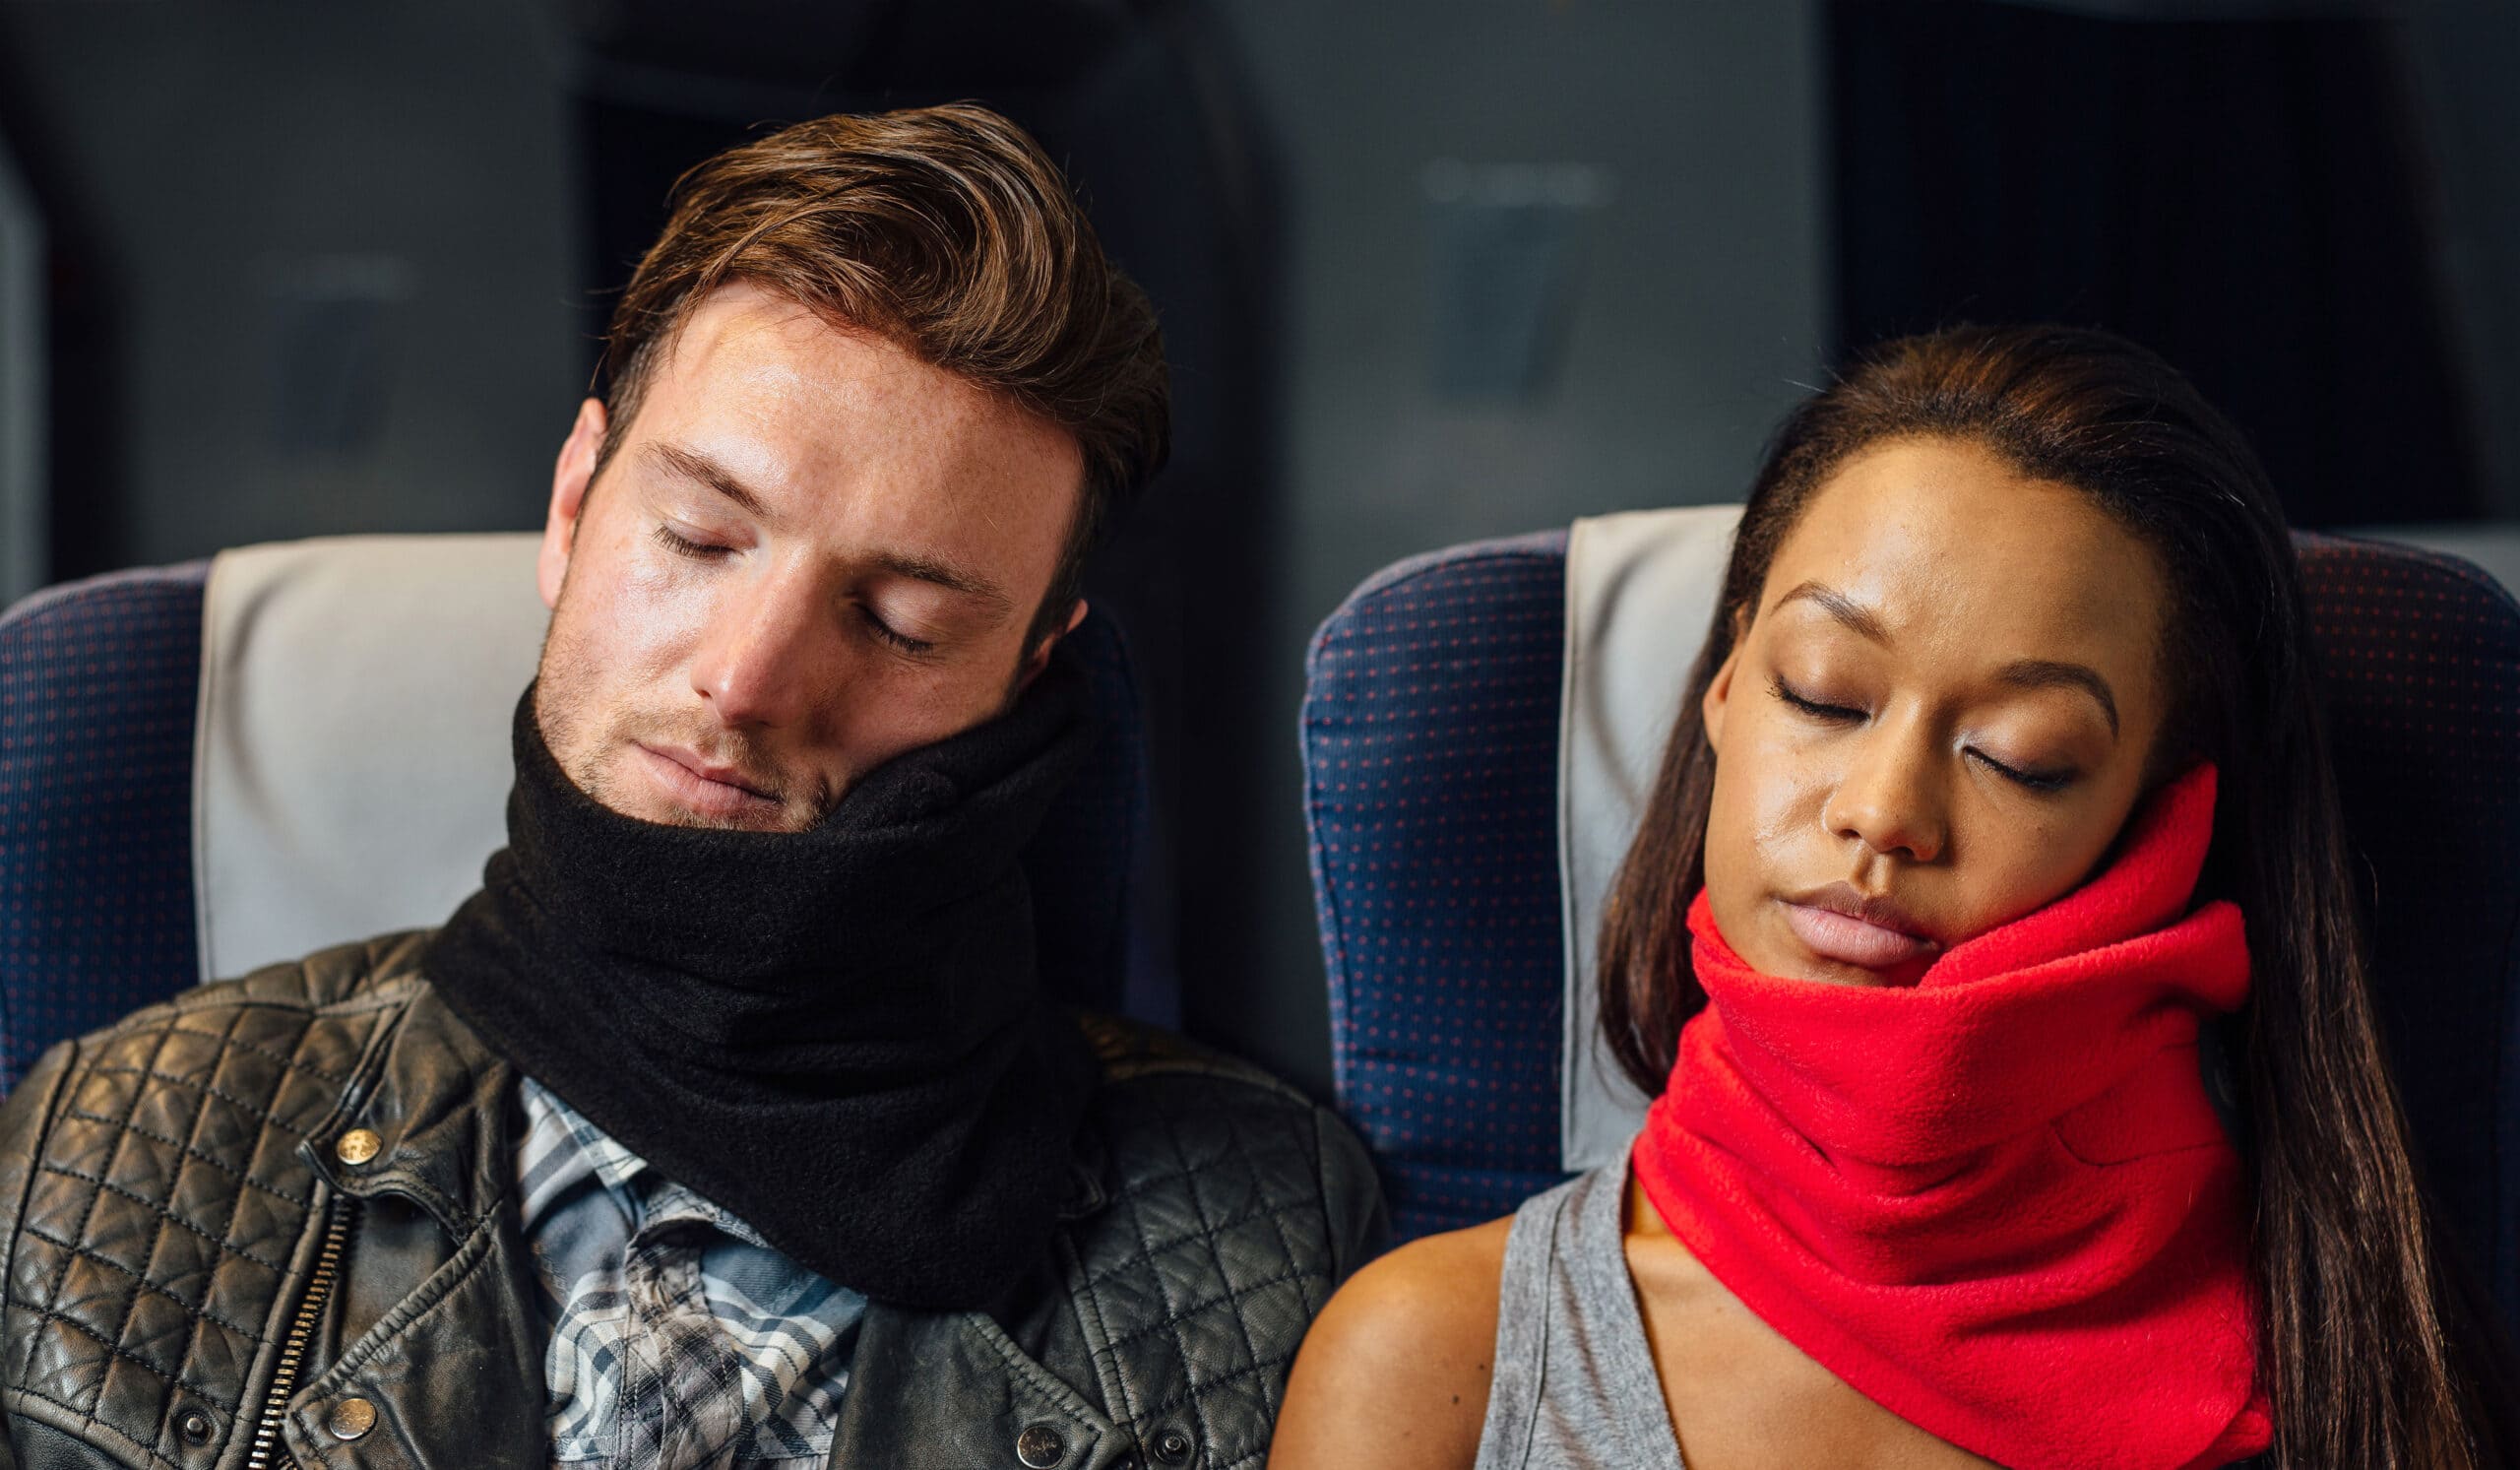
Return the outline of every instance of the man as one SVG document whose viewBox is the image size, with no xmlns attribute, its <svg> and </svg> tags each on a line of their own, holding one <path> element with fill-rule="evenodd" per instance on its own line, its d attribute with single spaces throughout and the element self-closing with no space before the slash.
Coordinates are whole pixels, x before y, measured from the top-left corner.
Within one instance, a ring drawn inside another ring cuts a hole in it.
<svg viewBox="0 0 2520 1470">
<path fill-rule="evenodd" d="M 191 993 L 49 1053 L 0 1110 L 0 1238 L 7 1254 L 0 1469 L 78 1466 L 1110 1466 L 1257 1465 L 1296 1340 L 1335 1283 L 1370 1250 L 1380 1208 L 1368 1164 L 1335 1120 L 1261 1074 L 1137 1028 L 1057 1012 L 1036 992 L 1031 917 L 1016 856 L 1088 743 L 1081 675 L 1059 644 L 1082 615 L 1078 568 L 1098 529 L 1163 459 L 1167 423 L 1160 340 L 1146 300 L 1107 261 L 1047 159 L 1003 118 L 965 106 L 802 124 L 719 157 L 679 184 L 670 221 L 619 302 L 606 351 L 609 401 L 587 400 L 558 457 L 538 577 L 553 613 L 536 680 L 518 707 L 509 846 L 443 928 L 338 949 Z"/>
</svg>

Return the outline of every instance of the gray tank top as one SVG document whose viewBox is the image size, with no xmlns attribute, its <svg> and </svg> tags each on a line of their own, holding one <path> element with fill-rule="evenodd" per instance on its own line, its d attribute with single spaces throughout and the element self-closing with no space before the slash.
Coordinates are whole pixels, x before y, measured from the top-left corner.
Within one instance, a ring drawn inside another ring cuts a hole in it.
<svg viewBox="0 0 2520 1470">
<path fill-rule="evenodd" d="M 1627 1162 L 1624 1149 L 1615 1161 L 1525 1202 L 1514 1217 L 1503 1261 L 1491 1387 L 1475 1470 L 1681 1470 L 1681 1460 L 1624 1258 L 1621 1225 Z"/>
</svg>

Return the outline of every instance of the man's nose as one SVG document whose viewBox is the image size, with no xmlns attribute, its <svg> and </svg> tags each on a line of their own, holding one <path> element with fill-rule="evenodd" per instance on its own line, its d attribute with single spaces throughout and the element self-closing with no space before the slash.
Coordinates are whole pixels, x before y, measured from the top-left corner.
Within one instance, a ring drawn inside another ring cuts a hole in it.
<svg viewBox="0 0 2520 1470">
<path fill-rule="evenodd" d="M 1947 838 L 1943 773 L 1926 734 L 1879 723 L 1858 735 L 1852 760 L 1823 808 L 1822 820 L 1833 835 L 1857 841 L 1874 853 L 1925 863 L 1938 860 Z"/>
<path fill-rule="evenodd" d="M 723 725 L 788 727 L 801 723 L 821 697 L 820 684 L 840 675 L 836 619 L 827 598 L 811 577 L 769 571 L 731 586 L 710 616 L 689 668 L 692 687 Z"/>
</svg>

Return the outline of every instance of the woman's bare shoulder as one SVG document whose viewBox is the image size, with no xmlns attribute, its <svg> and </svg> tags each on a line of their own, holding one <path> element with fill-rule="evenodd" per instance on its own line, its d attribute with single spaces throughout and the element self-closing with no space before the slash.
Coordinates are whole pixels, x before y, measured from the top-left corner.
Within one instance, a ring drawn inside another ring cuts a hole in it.
<svg viewBox="0 0 2520 1470">
<path fill-rule="evenodd" d="M 1504 1254 L 1512 1221 L 1508 1218 L 1413 1242 L 1369 1263 L 1340 1289 L 1311 1327 L 1292 1371 L 1272 1445 L 1270 1470 L 1356 1465 L 1361 1447 L 1371 1445 L 1373 1463 L 1397 1470 L 1467 1470 L 1474 1464 L 1486 1408 Z"/>
</svg>

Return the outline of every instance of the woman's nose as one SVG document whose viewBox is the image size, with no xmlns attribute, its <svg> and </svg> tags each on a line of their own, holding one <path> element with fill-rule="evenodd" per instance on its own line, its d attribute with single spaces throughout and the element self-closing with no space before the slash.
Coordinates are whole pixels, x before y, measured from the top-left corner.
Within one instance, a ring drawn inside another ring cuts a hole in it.
<svg viewBox="0 0 2520 1470">
<path fill-rule="evenodd" d="M 1860 737 L 1856 756 L 1822 809 L 1822 820 L 1833 835 L 1860 842 L 1874 853 L 1931 863 L 1941 856 L 1947 835 L 1941 781 L 1931 752 L 1916 734 L 1877 726 Z"/>
</svg>

